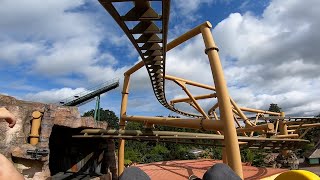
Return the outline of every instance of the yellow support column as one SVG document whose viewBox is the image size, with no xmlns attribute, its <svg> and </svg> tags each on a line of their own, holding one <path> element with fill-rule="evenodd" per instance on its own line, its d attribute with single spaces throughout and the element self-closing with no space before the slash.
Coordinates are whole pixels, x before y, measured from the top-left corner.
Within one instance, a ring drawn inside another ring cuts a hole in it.
<svg viewBox="0 0 320 180">
<path fill-rule="evenodd" d="M 39 140 L 39 133 L 40 125 L 41 121 L 42 113 L 38 111 L 34 111 L 32 114 L 33 119 L 31 125 L 30 142 L 31 145 L 35 145 L 38 144 Z"/>
<path fill-rule="evenodd" d="M 227 88 L 226 81 L 225 81 L 222 67 L 217 50 L 218 50 L 214 42 L 210 29 L 212 26 L 209 22 L 208 25 L 201 26 L 201 31 L 204 41 L 206 49 L 205 51 L 208 56 L 212 72 L 214 83 L 216 88 L 216 92 L 221 116 L 221 120 L 223 121 L 224 125 L 224 133 L 225 143 L 227 155 L 228 164 L 243 180 L 243 174 L 241 161 L 240 150 L 237 137 L 237 133 L 234 125 L 232 109 L 230 98 Z"/>
<path fill-rule="evenodd" d="M 125 120 L 122 118 L 126 115 L 128 98 L 129 89 L 130 75 L 125 74 L 124 79 L 123 89 L 122 94 L 122 99 L 120 115 L 120 122 L 119 124 L 120 128 L 118 129 L 123 130 L 125 129 Z M 124 156 L 125 144 L 125 140 L 123 139 L 119 139 L 118 159 L 118 176 L 120 176 L 124 170 Z"/>
<path fill-rule="evenodd" d="M 222 149 L 222 157 L 223 163 L 228 164 L 227 156 L 226 149 L 224 146 Z"/>
<path fill-rule="evenodd" d="M 288 135 L 288 125 L 287 125 L 285 120 L 284 119 L 280 119 L 279 121 L 279 125 L 280 135 Z M 280 112 L 280 117 L 284 118 L 285 117 L 285 113 L 284 112 Z M 282 153 L 283 155 L 287 155 L 288 151 L 289 150 L 283 150 Z"/>
</svg>

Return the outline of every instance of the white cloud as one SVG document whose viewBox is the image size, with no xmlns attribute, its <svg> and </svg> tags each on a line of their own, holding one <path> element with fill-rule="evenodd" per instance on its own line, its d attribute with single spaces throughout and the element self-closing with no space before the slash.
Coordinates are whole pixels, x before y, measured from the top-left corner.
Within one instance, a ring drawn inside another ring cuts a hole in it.
<svg viewBox="0 0 320 180">
<path fill-rule="evenodd" d="M 265 10 L 261 18 L 255 17 L 248 13 L 243 15 L 236 13 L 232 14 L 216 26 L 213 33 L 219 47 L 224 64 L 232 64 L 225 69 L 225 73 L 228 80 L 229 84 L 235 86 L 231 88 L 231 94 L 244 104 L 248 105 L 252 105 L 258 108 L 268 108 L 268 104 L 273 102 L 278 104 L 291 114 L 310 115 L 316 115 L 320 110 L 320 106 L 314 108 L 320 102 L 319 95 L 313 89 L 320 86 L 317 80 L 320 79 L 319 69 L 320 65 L 318 60 L 319 54 L 317 47 L 320 43 L 320 39 L 315 32 L 320 26 L 318 19 L 320 12 L 316 10 L 320 7 L 320 2 L 315 0 L 306 2 L 296 1 L 285 1 L 273 0 Z M 234 59 L 237 60 L 230 63 L 227 59 Z M 307 108 L 312 106 L 312 108 L 304 112 Z M 306 13 L 305 9 L 311 10 Z"/>
<path fill-rule="evenodd" d="M 91 65 L 94 57 L 97 52 L 96 46 L 90 44 L 95 42 L 89 42 L 93 40 L 91 39 L 87 40 L 78 36 L 77 38 L 69 40 L 65 42 L 59 42 L 55 43 L 53 48 L 50 48 L 48 54 L 40 55 L 42 56 L 37 57 L 35 66 L 35 70 L 45 75 L 60 74 L 67 74 L 71 72 L 75 72 L 80 71 L 86 67 Z"/>
<path fill-rule="evenodd" d="M 41 91 L 37 93 L 31 93 L 27 94 L 23 97 L 22 97 L 23 99 L 32 101 L 48 103 L 59 103 L 60 101 L 70 97 L 77 94 L 87 91 L 85 88 L 78 88 L 74 89 L 68 88 L 62 88 L 60 89 L 54 89 L 43 91 Z"/>
<path fill-rule="evenodd" d="M 199 9 L 202 4 L 206 4 L 208 5 L 214 2 L 214 0 L 177 0 L 175 1 L 174 1 L 176 6 L 179 10 L 181 14 L 186 15 L 194 12 Z"/>
<path fill-rule="evenodd" d="M 311 115 L 318 114 L 320 107 L 320 101 L 318 93 L 320 86 L 320 76 L 318 71 L 320 64 L 318 59 L 319 55 L 318 47 L 320 43 L 320 38 L 317 31 L 320 27 L 318 19 L 320 15 L 320 1 L 316 0 L 305 1 L 291 0 L 272 0 L 261 16 L 257 17 L 250 13 L 241 14 L 237 13 L 231 14 L 214 28 L 213 32 L 216 42 L 220 49 L 221 59 L 231 95 L 240 105 L 249 107 L 267 109 L 270 103 L 278 103 L 288 114 Z M 0 44 L 7 44 L 6 48 L 0 49 L 0 61 L 20 63 L 25 60 L 20 57 L 34 60 L 34 74 L 40 74 L 54 77 L 52 81 L 59 81 L 64 84 L 74 83 L 76 87 L 85 87 L 82 83 L 64 75 L 73 74 L 83 77 L 85 83 L 94 84 L 104 81 L 118 75 L 122 77 L 123 72 L 132 65 L 128 63 L 120 63 L 110 51 L 100 52 L 99 47 L 103 41 L 108 40 L 114 46 L 133 49 L 117 26 L 108 14 L 90 14 L 71 10 L 83 5 L 85 1 L 68 1 L 42 2 L 34 0 L 27 2 L 22 2 L 17 5 L 8 1 L 0 1 L 0 27 Z M 169 52 L 167 56 L 166 73 L 211 85 L 213 85 L 212 76 L 207 58 L 204 52 L 204 47 L 201 35 L 186 43 L 186 44 Z M 190 23 L 202 13 L 196 13 L 202 5 L 209 5 L 215 1 L 210 0 L 202 1 L 179 1 L 173 3 L 176 16 L 193 13 Z M 130 93 L 140 92 L 153 96 L 147 72 L 144 67 L 132 76 Z M 25 98 L 47 101 L 59 101 L 65 94 L 69 95 L 78 89 L 63 88 L 44 91 L 33 94 L 28 94 Z M 167 99 L 185 97 L 181 88 L 174 84 L 166 82 Z M 142 103 L 144 99 L 159 104 L 154 97 L 147 97 L 131 102 L 132 107 Z M 179 27 L 179 35 L 181 29 L 190 28 L 188 23 L 178 22 L 172 30 Z M 211 93 L 195 88 L 189 88 L 195 95 Z M 145 103 L 141 108 L 151 111 L 155 109 L 153 104 Z M 211 100 L 201 102 L 205 109 L 214 104 Z M 108 26 L 97 22 L 104 21 Z M 99 16 L 99 21 L 93 17 Z M 134 52 L 131 57 L 135 57 Z"/>
<path fill-rule="evenodd" d="M 275 0 L 267 7 L 261 17 L 256 17 L 249 13 L 242 14 L 236 13 L 232 14 L 217 25 L 213 30 L 213 34 L 217 44 L 220 49 L 220 54 L 229 88 L 230 93 L 235 100 L 242 106 L 246 106 L 255 108 L 268 109 L 270 103 L 278 103 L 281 108 L 289 114 L 294 115 L 317 115 L 320 111 L 320 99 L 319 93 L 314 89 L 318 89 L 320 85 L 320 75 L 319 71 L 320 65 L 318 58 L 320 54 L 317 48 L 320 43 L 320 39 L 316 32 L 320 27 L 318 19 L 320 11 L 315 10 L 320 7 L 320 2 L 315 0 L 306 2 L 296 1 L 285 1 Z M 213 82 L 209 67 L 208 61 L 203 53 L 204 48 L 201 37 L 197 37 L 182 47 L 168 53 L 167 66 L 167 73 L 209 84 Z M 182 91 L 179 89 L 173 90 L 170 85 L 171 97 L 181 97 Z M 212 105 L 207 102 L 201 102 L 205 109 Z M 204 93 L 195 89 L 195 94 L 202 94 Z M 310 9 L 310 11 L 303 13 L 306 9 Z"/>
<path fill-rule="evenodd" d="M 30 57 L 33 57 L 40 52 L 43 48 L 41 44 L 26 42 L 17 42 L 9 40 L 2 40 L 4 41 L 0 41 L 0 46 L 2 47 L 0 51 L 0 61 L 11 64 L 18 64 L 24 61 L 30 60 Z"/>
<path fill-rule="evenodd" d="M 116 68 L 118 61 L 114 56 L 109 49 L 100 50 L 100 45 L 107 40 L 111 44 L 118 46 L 122 46 L 121 42 L 128 44 L 126 40 L 123 40 L 123 35 L 115 24 L 112 19 L 97 2 L 91 3 L 91 6 L 97 6 L 96 12 L 80 11 L 78 9 L 88 6 L 84 0 L 69 1 L 67 0 L 42 2 L 38 0 L 33 0 L 26 2 L 19 2 L 18 5 L 7 0 L 0 2 L 0 40 L 0 45 L 4 47 L 0 49 L 0 61 L 7 63 L 13 64 L 17 67 L 23 63 L 27 63 L 31 70 L 29 73 L 35 75 L 40 74 L 46 78 L 54 77 L 56 81 L 60 79 L 66 80 L 69 77 L 74 75 L 82 77 L 84 81 L 89 81 L 91 84 L 104 82 L 117 74 L 122 73 L 126 67 L 120 68 Z M 107 78 L 102 74 L 109 74 Z"/>
<path fill-rule="evenodd" d="M 22 1 L 17 4 L 13 3 L 9 0 L 2 0 L 0 8 L 0 15 L 1 19 L 0 24 L 1 28 L 1 32 L 5 32 L 6 35 L 10 35 L 10 37 L 19 39 L 22 38 L 30 37 L 34 39 L 41 39 L 51 37 L 50 39 L 64 39 L 68 37 L 72 37 L 86 33 L 86 32 L 95 31 L 95 29 L 90 29 L 90 27 L 84 25 L 90 21 L 89 17 L 79 13 L 69 11 L 84 4 L 84 0 L 67 1 L 69 0 L 49 1 L 44 2 L 40 0 Z"/>
</svg>

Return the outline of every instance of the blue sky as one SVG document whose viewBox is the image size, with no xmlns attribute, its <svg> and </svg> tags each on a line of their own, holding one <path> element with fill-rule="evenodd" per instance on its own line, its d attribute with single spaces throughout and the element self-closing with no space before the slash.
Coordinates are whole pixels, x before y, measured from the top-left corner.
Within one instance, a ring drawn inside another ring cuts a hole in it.
<svg viewBox="0 0 320 180">
<path fill-rule="evenodd" d="M 296 0 L 262 0 L 258 1 L 238 0 L 172 0 L 169 27 L 169 41 L 181 34 L 207 20 L 211 22 L 214 27 L 212 31 L 217 44 L 220 49 L 220 54 L 231 96 L 242 106 L 267 109 L 270 103 L 277 103 L 290 115 L 304 115 L 311 116 L 320 113 L 320 97 L 318 91 L 320 84 L 319 62 L 318 58 L 320 54 L 317 49 L 320 43 L 317 31 L 320 26 L 318 19 L 320 15 L 320 3 L 316 0 L 304 2 Z M 123 72 L 139 61 L 139 57 L 125 35 L 110 16 L 98 2 L 81 0 L 70 1 L 66 0 L 50 1 L 31 0 L 17 4 L 7 0 L 2 0 L 0 4 L 0 86 L 0 93 L 10 95 L 20 99 L 50 103 L 56 102 L 85 90 L 90 87 L 119 76 L 122 85 Z M 212 85 L 212 76 L 209 71 L 201 36 L 197 37 L 168 53 L 166 71 L 170 74 Z M 172 114 L 160 105 L 153 94 L 146 70 L 142 68 L 132 78 L 128 114 L 153 115 L 165 115 Z M 101 106 L 119 113 L 121 97 L 121 87 L 102 96 Z M 169 82 L 166 86 L 168 100 L 179 97 L 185 97 L 180 88 Z M 94 101 L 80 107 L 81 113 L 94 108 Z M 211 101 L 204 101 L 200 103 L 206 110 L 215 103 Z M 198 89 L 190 88 L 194 94 L 209 93 Z M 125 7 L 119 3 L 119 7 L 126 11 Z"/>
</svg>

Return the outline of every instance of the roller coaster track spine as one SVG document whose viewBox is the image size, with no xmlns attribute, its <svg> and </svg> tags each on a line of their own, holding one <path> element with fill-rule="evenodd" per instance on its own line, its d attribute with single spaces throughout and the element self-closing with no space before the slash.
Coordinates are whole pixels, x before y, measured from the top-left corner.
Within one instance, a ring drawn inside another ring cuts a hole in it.
<svg viewBox="0 0 320 180">
<path fill-rule="evenodd" d="M 167 46 L 167 39 L 170 5 L 170 0 L 162 0 L 162 14 L 160 15 L 150 6 L 150 2 L 145 0 L 134 0 L 135 6 L 128 12 L 124 15 L 122 17 L 112 3 L 115 2 L 133 2 L 133 1 L 115 0 L 98 0 L 102 5 L 109 13 L 114 19 L 125 33 L 133 45 L 136 49 L 143 61 L 148 72 L 153 89 L 155 95 L 158 101 L 165 107 L 170 110 L 182 115 L 186 116 L 200 118 L 204 116 L 182 111 L 169 104 L 166 99 L 165 92 L 165 78 L 163 77 L 165 74 L 165 66 Z M 131 29 L 126 25 L 126 21 L 136 21 L 139 23 Z M 161 22 L 163 28 L 159 28 L 154 21 Z M 135 38 L 133 34 L 141 34 L 139 38 Z M 162 43 L 162 47 L 158 45 Z M 144 44 L 140 47 L 139 44 Z M 161 34 L 160 37 L 157 35 Z"/>
</svg>

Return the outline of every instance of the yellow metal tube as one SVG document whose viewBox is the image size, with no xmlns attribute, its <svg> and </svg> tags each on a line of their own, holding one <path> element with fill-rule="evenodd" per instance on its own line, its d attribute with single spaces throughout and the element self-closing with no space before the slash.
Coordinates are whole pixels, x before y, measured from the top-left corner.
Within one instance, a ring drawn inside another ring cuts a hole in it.
<svg viewBox="0 0 320 180">
<path fill-rule="evenodd" d="M 197 100 L 211 98 L 217 97 L 216 96 L 215 92 L 214 94 L 208 94 L 204 95 L 194 96 L 194 99 Z M 183 102 L 191 102 L 191 100 L 188 96 L 187 98 L 184 98 L 174 99 L 170 101 L 171 104 Z"/>
<path fill-rule="evenodd" d="M 276 120 L 275 133 L 278 133 L 279 124 L 279 120 Z"/>
<path fill-rule="evenodd" d="M 237 115 L 233 115 L 235 121 L 238 127 L 237 132 L 238 130 L 239 129 L 243 128 L 240 124 L 236 116 Z M 244 136 L 246 136 L 248 135 L 244 132 L 243 131 Z"/>
<path fill-rule="evenodd" d="M 236 123 L 239 128 L 243 128 L 242 127 L 239 122 L 236 116 L 234 114 L 234 119 Z"/>
<path fill-rule="evenodd" d="M 299 137 L 299 139 L 301 139 L 313 128 L 311 127 L 307 128 Z"/>
<path fill-rule="evenodd" d="M 124 79 L 124 81 L 122 93 L 122 98 L 120 114 L 120 123 L 119 121 L 120 130 L 124 130 L 125 128 L 125 121 L 123 117 L 126 115 L 127 109 L 128 96 L 129 92 L 130 76 L 125 74 Z M 124 156 L 125 144 L 125 140 L 123 139 L 119 139 L 118 159 L 118 176 L 120 176 L 124 170 Z"/>
<path fill-rule="evenodd" d="M 256 116 L 254 123 L 254 126 L 256 126 L 258 120 L 260 115 L 260 113 L 257 113 Z M 254 133 L 254 132 L 253 130 L 250 134 L 250 137 L 252 137 Z M 275 132 L 276 132 L 276 131 L 275 130 Z"/>
<path fill-rule="evenodd" d="M 85 129 L 80 132 L 81 133 L 85 135 L 83 136 L 86 136 L 90 134 L 96 134 L 103 135 L 101 134 L 112 135 L 122 135 L 141 136 L 152 136 L 150 135 L 157 136 L 186 136 L 205 137 L 216 137 L 218 136 L 214 134 L 200 133 L 195 133 L 183 132 L 165 131 L 156 131 L 150 130 L 152 131 L 131 130 L 122 130 L 104 129 Z"/>
<path fill-rule="evenodd" d="M 272 136 L 272 138 L 280 138 L 278 139 L 285 138 L 297 138 L 300 136 L 297 134 L 290 134 L 286 135 L 282 135 Z"/>
<path fill-rule="evenodd" d="M 201 33 L 201 28 L 202 26 L 206 26 L 211 28 L 212 26 L 210 22 L 207 21 L 202 24 L 185 33 L 174 40 L 167 44 L 167 51 L 169 51 L 174 48 L 186 41 Z"/>
<path fill-rule="evenodd" d="M 218 103 L 214 104 L 216 105 L 212 105 L 214 106 L 212 107 L 208 110 L 208 114 L 211 115 L 211 113 L 215 111 L 215 109 L 219 108 L 218 107 Z"/>
<path fill-rule="evenodd" d="M 221 117 L 221 119 L 224 124 L 224 133 L 226 149 L 227 153 L 228 165 L 243 179 L 242 163 L 241 162 L 240 151 L 237 137 L 237 133 L 234 124 L 233 118 L 232 107 L 230 101 L 230 97 L 227 89 L 227 85 L 224 76 L 222 67 L 215 43 L 210 30 L 211 26 L 206 26 L 201 26 L 201 31 L 205 45 L 210 64 L 214 82 L 216 88 L 216 92 L 218 100 Z"/>
<path fill-rule="evenodd" d="M 160 117 L 156 117 L 136 116 L 123 116 L 123 119 L 127 121 L 133 121 L 137 122 L 155 124 L 167 126 L 176 127 L 186 128 L 197 129 L 216 130 L 217 131 L 223 130 L 223 125 L 222 121 L 218 121 L 209 119 L 192 119 L 176 118 Z"/>
<path fill-rule="evenodd" d="M 295 127 L 297 127 L 303 124 L 305 124 L 305 122 L 301 121 L 287 121 L 286 124 L 291 127 L 293 126 L 291 125 L 299 125 Z"/>
<path fill-rule="evenodd" d="M 234 109 L 232 109 L 232 111 L 236 116 L 240 117 L 239 113 L 237 113 L 239 112 Z"/>
<path fill-rule="evenodd" d="M 235 102 L 230 96 L 231 105 L 232 104 L 235 109 L 238 113 L 239 117 L 243 119 L 246 125 L 251 126 L 252 126 L 252 124 L 245 115 Z"/>
<path fill-rule="evenodd" d="M 288 129 L 293 129 L 301 127 L 300 128 L 300 129 L 304 128 L 315 127 L 319 127 L 320 125 L 320 123 L 315 123 L 313 124 L 308 124 L 296 125 L 292 125 L 288 126 Z"/>
<path fill-rule="evenodd" d="M 237 129 L 237 132 L 241 133 L 244 132 L 258 131 L 262 131 L 273 132 L 274 130 L 274 125 L 271 123 L 267 123 L 265 124 L 259 125 L 250 127 L 240 128 L 242 129 Z"/>
<path fill-rule="evenodd" d="M 297 131 L 293 129 L 294 130 L 288 130 L 287 129 L 288 133 L 292 133 Z"/>
<path fill-rule="evenodd" d="M 256 125 L 260 115 L 262 114 L 258 113 L 257 112 L 256 117 L 254 123 L 254 125 Z"/>
<path fill-rule="evenodd" d="M 214 110 L 213 113 L 214 117 L 216 120 L 220 120 L 219 119 L 216 112 Z"/>
<path fill-rule="evenodd" d="M 223 163 L 228 164 L 227 156 L 226 149 L 224 146 L 222 149 L 222 157 Z"/>
<path fill-rule="evenodd" d="M 288 124 L 287 126 L 286 121 L 282 120 L 284 121 L 280 121 L 279 124 L 280 134 L 283 135 L 288 135 Z"/>
<path fill-rule="evenodd" d="M 244 107 L 240 107 L 241 110 L 244 111 L 256 113 L 260 113 L 274 115 L 280 116 L 280 113 L 268 111 L 261 110 L 255 109 Z"/>
<path fill-rule="evenodd" d="M 121 118 L 125 121 L 131 121 L 144 123 L 161 125 L 175 127 L 187 128 L 196 129 L 202 129 L 210 130 L 223 131 L 223 122 L 219 120 L 204 119 L 200 119 L 196 118 L 195 119 L 185 118 L 178 118 L 158 117 L 136 116 L 124 116 Z M 274 127 L 272 123 L 268 123 L 266 124 L 260 125 L 252 127 L 244 128 L 242 128 L 235 130 L 239 133 L 254 131 L 273 131 Z"/>
<path fill-rule="evenodd" d="M 280 135 L 288 135 L 288 130 L 287 132 L 288 128 L 288 125 L 287 125 L 285 120 L 281 120 L 280 119 L 279 124 Z M 288 154 L 288 150 L 283 150 L 281 153 L 284 155 L 287 155 Z M 285 113 L 284 112 L 280 112 L 280 117 L 283 118 L 285 117 Z"/>
<path fill-rule="evenodd" d="M 193 107 L 193 108 L 199 112 L 201 111 L 196 107 L 194 103 L 190 102 L 189 101 L 189 105 Z"/>
<path fill-rule="evenodd" d="M 184 82 L 189 85 L 193 85 L 194 86 L 199 87 L 210 90 L 215 90 L 215 87 L 199 83 L 189 80 L 188 80 L 181 78 L 176 77 L 169 75 L 166 74 L 164 78 L 169 80 L 176 81 L 176 80 Z"/>
<path fill-rule="evenodd" d="M 32 114 L 33 120 L 32 118 L 31 128 L 30 139 L 30 143 L 31 145 L 35 145 L 38 144 L 39 140 L 39 133 L 41 120 L 42 114 L 40 111 L 34 111 Z"/>
<path fill-rule="evenodd" d="M 196 109 L 197 110 L 207 119 L 209 119 L 209 117 L 204 111 L 201 106 L 197 103 L 195 99 L 190 92 L 186 87 L 184 82 L 175 81 L 185 92 L 188 96 L 191 101 L 195 105 Z"/>
</svg>

